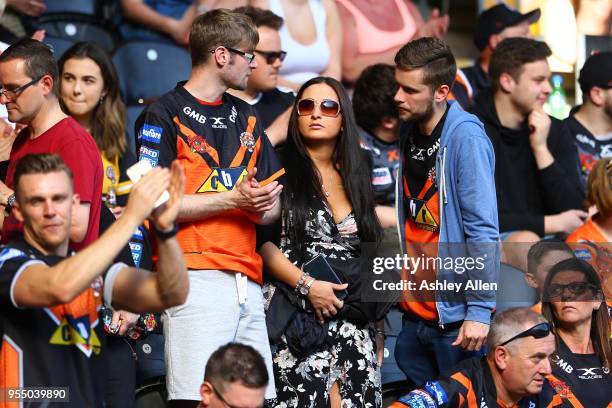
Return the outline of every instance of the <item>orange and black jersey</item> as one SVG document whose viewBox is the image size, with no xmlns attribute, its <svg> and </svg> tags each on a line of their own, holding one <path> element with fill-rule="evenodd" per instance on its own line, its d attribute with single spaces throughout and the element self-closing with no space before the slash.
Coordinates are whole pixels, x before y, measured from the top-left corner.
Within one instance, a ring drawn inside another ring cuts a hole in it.
<svg viewBox="0 0 612 408">
<path fill-rule="evenodd" d="M 145 109 L 136 122 L 140 160 L 148 160 L 153 166 L 160 165 L 167 167 L 177 158 L 184 166 L 186 175 L 185 194 L 213 194 L 233 190 L 250 168 L 257 167 L 256 178 L 262 186 L 279 178 L 284 172 L 268 139 L 253 107 L 238 98 L 225 93 L 220 101 L 212 103 L 199 100 L 185 90 L 182 82 L 176 88 Z M 242 210 L 234 209 L 197 221 L 181 223 L 177 237 L 183 250 L 187 266 L 191 269 L 217 269 L 244 273 L 254 282 L 262 283 L 262 262 L 255 248 L 255 225 Z"/>
<path fill-rule="evenodd" d="M 94 285 L 83 292 L 70 303 L 44 308 L 21 308 L 15 304 L 13 294 L 14 284 L 22 271 L 34 264 L 40 263 L 52 266 L 63 259 L 58 256 L 45 256 L 20 239 L 0 248 L 0 334 L 2 341 L 0 348 L 0 391 L 6 387 L 68 387 L 70 406 L 79 407 L 104 407 L 106 374 L 103 353 L 105 338 L 102 325 L 98 318 L 98 311 L 102 302 L 102 282 L 99 278 Z M 7 403 L 3 405 L 1 400 L 0 407 L 40 406 L 40 403 Z"/>
<path fill-rule="evenodd" d="M 561 389 L 569 389 L 576 397 L 585 408 L 603 408 L 612 407 L 612 374 L 609 368 L 603 366 L 602 362 L 596 354 L 575 354 L 570 350 L 560 337 L 557 337 L 557 349 L 551 358 L 552 372 L 549 381 Z"/>
<path fill-rule="evenodd" d="M 508 408 L 497 396 L 496 390 L 491 372 L 485 357 L 475 357 L 461 361 L 449 375 L 442 376 L 435 381 L 428 382 L 422 387 L 412 391 L 391 405 L 390 408 L 504 408 Z M 513 408 L 545 408 L 562 407 L 567 408 L 572 407 L 576 408 L 583 407 L 569 389 L 562 389 L 557 385 L 545 380 L 541 394 L 523 398 Z"/>
</svg>

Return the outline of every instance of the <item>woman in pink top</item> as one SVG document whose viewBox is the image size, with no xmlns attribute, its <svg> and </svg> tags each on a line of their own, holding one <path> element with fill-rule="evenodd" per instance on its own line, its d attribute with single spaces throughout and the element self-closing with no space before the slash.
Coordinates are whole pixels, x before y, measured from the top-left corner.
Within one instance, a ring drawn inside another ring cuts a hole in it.
<svg viewBox="0 0 612 408">
<path fill-rule="evenodd" d="M 386 63 L 393 64 L 395 55 L 400 48 L 410 40 L 426 36 L 442 37 L 446 33 L 449 22 L 449 16 L 440 16 L 438 9 L 433 10 L 429 20 L 425 22 L 416 6 L 410 0 L 336 0 L 342 24 L 343 35 L 342 54 L 342 76 L 345 81 L 354 82 L 366 67 L 376 63 Z"/>
</svg>

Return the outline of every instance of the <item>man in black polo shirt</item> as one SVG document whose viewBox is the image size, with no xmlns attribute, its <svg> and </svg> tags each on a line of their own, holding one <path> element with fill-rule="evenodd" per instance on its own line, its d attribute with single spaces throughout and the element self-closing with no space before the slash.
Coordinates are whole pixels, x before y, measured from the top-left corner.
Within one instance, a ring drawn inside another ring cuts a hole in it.
<svg viewBox="0 0 612 408">
<path fill-rule="evenodd" d="M 255 108 L 271 143 L 275 146 L 283 143 L 286 138 L 289 116 L 295 97 L 292 91 L 277 89 L 278 72 L 287 53 L 281 49 L 281 41 L 279 32 L 284 20 L 271 11 L 253 7 L 241 7 L 234 10 L 245 14 L 251 18 L 257 27 L 259 38 L 259 42 L 254 52 L 257 63 L 257 67 L 248 78 L 246 89 L 242 90 L 231 89 L 230 93 L 244 100 Z"/>
<path fill-rule="evenodd" d="M 175 237 L 176 231 L 175 221 L 183 196 L 184 178 L 181 166 L 174 162 L 171 175 L 167 169 L 154 169 L 133 186 L 124 214 L 97 240 L 80 252 L 67 258 L 72 212 L 79 204 L 78 195 L 74 195 L 72 172 L 58 155 L 47 154 L 24 156 L 17 165 L 14 179 L 16 201 L 13 212 L 18 220 L 24 223 L 24 235 L 0 249 L 0 328 L 2 339 L 0 350 L 0 403 L 4 401 L 7 388 L 38 387 L 67 387 L 66 399 L 75 407 L 103 407 L 106 381 L 103 323 L 99 321 L 98 312 L 102 304 L 134 312 L 158 311 L 184 303 L 188 292 L 187 272 L 180 247 Z M 119 252 L 127 243 L 135 230 L 149 216 L 157 237 L 159 256 L 157 273 L 153 274 L 119 263 L 111 264 Z M 171 195 L 166 204 L 154 211 L 154 205 L 166 188 Z M 47 397 L 45 402 L 59 402 Z"/>
</svg>

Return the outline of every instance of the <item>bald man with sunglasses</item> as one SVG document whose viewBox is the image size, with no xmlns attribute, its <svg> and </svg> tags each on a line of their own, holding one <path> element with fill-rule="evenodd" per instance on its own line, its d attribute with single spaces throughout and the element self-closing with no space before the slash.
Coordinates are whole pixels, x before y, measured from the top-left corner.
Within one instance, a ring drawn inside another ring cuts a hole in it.
<svg viewBox="0 0 612 408">
<path fill-rule="evenodd" d="M 434 381 L 429 381 L 392 404 L 390 408 L 419 407 L 429 407 L 504 408 L 508 407 L 525 408 L 582 407 L 569 388 L 549 377 L 552 371 L 550 359 L 555 349 L 555 339 L 550 326 L 542 316 L 527 308 L 512 308 L 498 314 L 493 321 L 487 338 L 488 356 L 480 358 L 476 357 L 463 361 L 445 375 Z"/>
</svg>

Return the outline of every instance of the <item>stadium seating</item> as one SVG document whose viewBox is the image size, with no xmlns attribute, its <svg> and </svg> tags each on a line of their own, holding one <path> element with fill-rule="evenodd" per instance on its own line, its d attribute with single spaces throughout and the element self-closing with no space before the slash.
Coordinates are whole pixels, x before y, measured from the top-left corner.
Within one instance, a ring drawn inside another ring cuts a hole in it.
<svg viewBox="0 0 612 408">
<path fill-rule="evenodd" d="M 128 109 L 128 117 L 127 130 L 131 139 L 129 145 L 134 147 L 134 123 L 138 115 L 143 108 L 173 88 L 179 81 L 188 79 L 191 71 L 191 60 L 187 51 L 172 44 L 142 41 L 126 42 L 116 50 L 113 56 L 113 61 L 119 76 L 121 90 Z"/>
<path fill-rule="evenodd" d="M 64 38 L 51 36 L 47 35 L 43 41 L 52 48 L 53 54 L 56 59 L 59 59 L 68 48 L 75 44 L 73 41 L 68 40 Z"/>
<path fill-rule="evenodd" d="M 93 16 L 97 15 L 100 7 L 100 1 L 94 0 L 77 0 L 73 1 L 59 0 L 45 0 L 46 9 L 44 14 L 59 13 L 76 13 Z"/>
<path fill-rule="evenodd" d="M 95 43 L 99 45 L 108 52 L 112 52 L 115 47 L 115 39 L 113 34 L 102 26 L 84 19 L 73 16 L 69 18 L 49 16 L 46 18 L 40 18 L 38 27 L 45 30 L 47 36 L 58 38 L 62 38 L 68 41 L 75 43 L 82 41 L 87 41 Z"/>
</svg>

